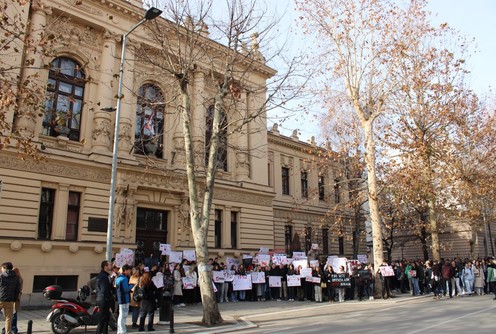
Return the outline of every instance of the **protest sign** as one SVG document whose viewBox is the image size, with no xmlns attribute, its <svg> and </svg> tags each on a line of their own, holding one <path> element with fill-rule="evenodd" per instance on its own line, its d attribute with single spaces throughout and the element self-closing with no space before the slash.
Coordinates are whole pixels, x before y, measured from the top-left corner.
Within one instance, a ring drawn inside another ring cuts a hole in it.
<svg viewBox="0 0 496 334">
<path fill-rule="evenodd" d="M 226 258 L 226 264 L 228 269 L 231 270 L 233 265 L 234 265 L 236 269 L 238 268 L 239 264 L 239 260 L 234 258 Z"/>
<path fill-rule="evenodd" d="M 283 263 L 287 257 L 286 254 L 274 254 L 272 257 L 272 263 L 278 265 L 283 264 Z"/>
<path fill-rule="evenodd" d="M 395 276 L 393 268 L 390 266 L 380 266 L 379 269 L 383 277 L 391 276 Z"/>
<path fill-rule="evenodd" d="M 264 283 L 266 282 L 265 273 L 266 272 L 252 272 L 251 274 L 252 282 L 257 284 Z"/>
<path fill-rule="evenodd" d="M 235 272 L 234 270 L 224 270 L 224 282 L 232 282 L 234 278 Z"/>
<path fill-rule="evenodd" d="M 252 288 L 251 276 L 249 275 L 235 275 L 233 281 L 233 291 L 247 290 L 251 290 Z"/>
<path fill-rule="evenodd" d="M 334 260 L 332 264 L 332 266 L 335 272 L 339 272 L 340 271 L 340 267 L 343 266 L 346 271 L 347 265 L 347 259 L 345 258 L 334 258 Z"/>
<path fill-rule="evenodd" d="M 269 287 L 281 287 L 281 276 L 269 276 Z"/>
<path fill-rule="evenodd" d="M 310 263 L 310 267 L 314 268 L 318 266 L 319 266 L 319 260 L 311 260 Z"/>
<path fill-rule="evenodd" d="M 181 263 L 182 261 L 182 251 L 171 251 L 169 257 L 169 262 L 172 263 Z"/>
<path fill-rule="evenodd" d="M 261 247 L 259 253 L 262 254 L 269 254 L 269 248 L 263 247 Z"/>
<path fill-rule="evenodd" d="M 305 260 L 293 260 L 293 265 L 295 269 L 298 269 L 299 267 L 303 268 L 307 268 L 308 266 L 308 262 L 305 258 Z"/>
<path fill-rule="evenodd" d="M 196 254 L 195 250 L 184 250 L 183 253 L 183 258 L 188 260 L 189 261 L 196 261 Z"/>
<path fill-rule="evenodd" d="M 156 287 L 158 289 L 162 288 L 164 285 L 163 273 L 159 272 L 152 278 L 152 281 Z"/>
<path fill-rule="evenodd" d="M 337 274 L 331 274 L 331 286 L 336 287 L 343 287 L 348 288 L 346 287 L 351 287 L 351 283 L 350 278 L 348 273 L 339 273 Z"/>
<path fill-rule="evenodd" d="M 296 260 L 300 260 L 306 258 L 306 256 L 305 252 L 293 252 L 293 259 Z"/>
<path fill-rule="evenodd" d="M 213 282 L 218 283 L 224 283 L 224 271 L 212 271 L 213 278 Z"/>
<path fill-rule="evenodd" d="M 318 244 L 314 243 L 313 243 L 311 247 L 312 250 L 318 250 Z"/>
<path fill-rule="evenodd" d="M 334 261 L 334 260 L 338 258 L 338 256 L 332 255 L 330 256 L 328 256 L 327 261 L 326 260 L 327 265 L 332 266 Z"/>
<path fill-rule="evenodd" d="M 292 287 L 301 286 L 301 280 L 299 275 L 288 275 L 287 278 L 287 286 L 289 287 L 294 286 Z"/>
<path fill-rule="evenodd" d="M 364 264 L 368 263 L 368 260 L 367 255 L 357 255 L 357 258 L 360 263 Z"/>
<path fill-rule="evenodd" d="M 258 257 L 259 265 L 263 267 L 268 266 L 269 266 L 270 260 L 270 255 L 266 254 L 258 254 Z"/>
<path fill-rule="evenodd" d="M 197 284 L 195 279 L 193 278 L 187 277 L 183 277 L 182 280 L 183 285 L 183 289 L 190 290 L 195 288 Z"/>
<path fill-rule="evenodd" d="M 304 278 L 307 277 L 311 277 L 312 275 L 312 268 L 302 268 L 300 271 L 300 277 Z"/>
<path fill-rule="evenodd" d="M 171 249 L 171 245 L 169 244 L 162 244 L 162 242 L 159 246 L 159 250 L 160 250 L 162 255 L 170 255 Z"/>
</svg>

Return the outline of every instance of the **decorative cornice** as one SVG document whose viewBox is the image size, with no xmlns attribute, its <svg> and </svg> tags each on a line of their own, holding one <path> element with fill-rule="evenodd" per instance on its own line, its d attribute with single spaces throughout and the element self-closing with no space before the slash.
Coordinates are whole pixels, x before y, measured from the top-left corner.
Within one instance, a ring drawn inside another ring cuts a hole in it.
<svg viewBox="0 0 496 334">
<path fill-rule="evenodd" d="M 96 170 L 93 168 L 79 164 L 78 163 L 77 168 L 69 168 L 73 165 L 71 164 L 52 161 L 44 162 L 39 162 L 32 160 L 22 160 L 16 157 L 9 157 L 3 156 L 0 160 L 0 168 L 12 169 L 18 171 L 35 172 L 35 173 L 58 176 L 62 176 L 70 178 L 106 183 L 110 182 L 110 173 Z"/>
</svg>

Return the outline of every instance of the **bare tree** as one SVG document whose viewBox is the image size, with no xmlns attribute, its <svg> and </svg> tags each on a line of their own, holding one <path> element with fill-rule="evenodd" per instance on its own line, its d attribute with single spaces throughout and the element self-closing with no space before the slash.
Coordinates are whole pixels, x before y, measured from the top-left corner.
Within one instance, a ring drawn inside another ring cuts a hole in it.
<svg viewBox="0 0 496 334">
<path fill-rule="evenodd" d="M 263 11 L 256 6 L 256 2 L 230 1 L 214 6 L 212 1 L 159 1 L 157 7 L 164 9 L 165 22 L 154 22 L 149 31 L 156 46 L 143 45 L 136 51 L 136 60 L 151 65 L 153 73 L 171 85 L 171 97 L 167 100 L 178 108 L 180 125 L 173 130 L 177 162 L 184 162 L 187 177 L 191 227 L 197 256 L 203 311 L 202 322 L 207 325 L 217 324 L 223 321 L 213 292 L 211 267 L 208 263 L 208 247 L 207 240 L 216 175 L 218 171 L 226 169 L 227 150 L 233 150 L 241 181 L 249 176 L 249 155 L 262 155 L 266 147 L 253 147 L 250 152 L 246 135 L 258 131 L 262 137 L 266 136 L 266 113 L 269 108 L 281 105 L 295 94 L 290 91 L 283 96 L 280 92 L 288 83 L 294 72 L 294 64 L 289 64 L 288 72 L 276 76 L 276 72 L 265 64 L 271 59 L 261 53 L 265 46 L 270 45 L 271 34 L 276 22 L 268 20 Z M 271 50 L 277 55 L 280 50 Z M 272 77 L 269 86 L 266 81 Z"/>
</svg>

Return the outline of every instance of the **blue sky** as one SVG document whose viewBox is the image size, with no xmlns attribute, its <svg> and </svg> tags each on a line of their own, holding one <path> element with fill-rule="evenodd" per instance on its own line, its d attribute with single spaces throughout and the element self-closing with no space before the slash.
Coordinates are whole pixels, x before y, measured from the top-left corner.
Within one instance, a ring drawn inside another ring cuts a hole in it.
<svg viewBox="0 0 496 334">
<path fill-rule="evenodd" d="M 467 67 L 471 72 L 468 81 L 469 86 L 479 95 L 483 95 L 488 92 L 489 87 L 496 88 L 496 66 L 495 62 L 496 56 L 496 0 L 430 0 L 428 8 L 433 14 L 432 23 L 447 23 L 453 28 L 459 31 L 460 35 L 475 39 L 472 56 L 467 60 Z M 299 15 L 294 12 L 293 0 L 265 0 L 266 5 L 278 15 L 283 17 L 280 29 L 282 38 L 288 37 L 293 39 L 291 47 L 296 50 L 300 50 L 311 47 L 311 41 L 300 36 L 292 37 L 298 32 L 293 20 Z M 284 122 L 279 129 L 282 134 L 290 136 L 292 130 L 299 128 L 301 141 L 306 141 L 312 136 L 318 137 L 320 132 L 316 121 L 309 115 L 301 115 Z M 272 127 L 272 123 L 270 118 L 267 126 Z M 321 110 L 320 106 L 314 107 Z"/>
</svg>

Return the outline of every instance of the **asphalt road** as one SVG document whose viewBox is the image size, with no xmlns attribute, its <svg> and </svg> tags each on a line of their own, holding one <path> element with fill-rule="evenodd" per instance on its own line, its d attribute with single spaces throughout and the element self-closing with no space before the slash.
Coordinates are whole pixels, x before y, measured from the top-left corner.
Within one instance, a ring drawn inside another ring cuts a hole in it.
<svg viewBox="0 0 496 334">
<path fill-rule="evenodd" d="M 369 334 L 380 333 L 397 333 L 406 334 L 423 333 L 448 334 L 468 333 L 473 334 L 496 333 L 495 319 L 496 301 L 490 296 L 474 296 L 472 297 L 461 297 L 450 299 L 434 300 L 429 297 L 391 304 L 372 302 L 357 302 L 338 304 L 325 304 L 321 306 L 295 310 L 287 310 L 250 315 L 244 318 L 258 325 L 258 327 L 241 331 L 242 334 L 255 333 L 287 334 L 336 333 L 365 333 Z"/>
</svg>

